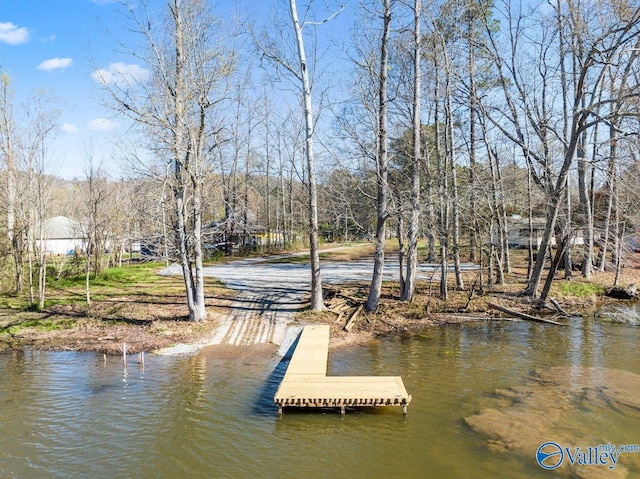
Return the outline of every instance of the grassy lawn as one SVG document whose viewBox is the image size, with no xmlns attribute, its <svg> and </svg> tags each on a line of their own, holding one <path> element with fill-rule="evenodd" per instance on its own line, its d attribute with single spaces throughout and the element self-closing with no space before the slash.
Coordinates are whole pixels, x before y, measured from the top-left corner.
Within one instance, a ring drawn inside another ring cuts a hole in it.
<svg viewBox="0 0 640 479">
<path fill-rule="evenodd" d="M 92 349 L 116 354 L 125 337 L 130 351 L 152 349 L 191 340 L 213 329 L 216 318 L 226 314 L 235 294 L 213 278 L 205 278 L 205 291 L 209 320 L 199 323 L 189 323 L 183 281 L 181 276 L 161 276 L 157 274 L 164 264 L 146 263 L 107 269 L 99 275 L 90 279 L 91 304 L 86 303 L 85 278 L 82 274 L 48 279 L 45 306 L 41 312 L 31 308 L 28 293 L 0 297 L 0 348 L 32 344 L 51 349 Z"/>
</svg>

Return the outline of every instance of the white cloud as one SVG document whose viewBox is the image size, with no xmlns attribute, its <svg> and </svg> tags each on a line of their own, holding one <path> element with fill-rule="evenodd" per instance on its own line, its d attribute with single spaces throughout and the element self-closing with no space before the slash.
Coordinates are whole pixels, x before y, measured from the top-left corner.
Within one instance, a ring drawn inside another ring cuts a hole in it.
<svg viewBox="0 0 640 479">
<path fill-rule="evenodd" d="M 41 70 L 52 71 L 58 69 L 63 69 L 68 67 L 72 65 L 72 58 L 60 58 L 56 57 L 56 58 L 49 59 L 44 61 L 38 65 L 37 69 Z"/>
<path fill-rule="evenodd" d="M 149 70 L 146 69 L 135 64 L 127 64 L 119 62 L 111 63 L 107 69 L 96 69 L 91 75 L 94 80 L 100 83 L 118 85 L 122 86 L 128 84 L 141 82 L 145 80 L 149 77 Z"/>
<path fill-rule="evenodd" d="M 67 123 L 63 123 L 61 127 L 62 131 L 66 133 L 70 133 L 73 134 L 78 132 L 79 128 L 76 126 L 72 124 Z"/>
<path fill-rule="evenodd" d="M 5 43 L 11 45 L 16 45 L 24 43 L 29 40 L 29 32 L 27 28 L 23 27 L 19 27 L 10 22 L 0 22 L 0 43 Z"/>
<path fill-rule="evenodd" d="M 95 131 L 109 131 L 113 130 L 117 127 L 116 123 L 110 120 L 103 118 L 99 118 L 91 121 L 87 124 L 87 129 Z"/>
</svg>

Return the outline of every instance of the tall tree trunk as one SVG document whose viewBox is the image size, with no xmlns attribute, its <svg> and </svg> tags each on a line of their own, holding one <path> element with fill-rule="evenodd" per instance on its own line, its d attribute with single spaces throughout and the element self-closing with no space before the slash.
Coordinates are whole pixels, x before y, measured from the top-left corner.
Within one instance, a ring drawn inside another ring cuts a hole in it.
<svg viewBox="0 0 640 479">
<path fill-rule="evenodd" d="M 34 253 L 34 240 L 33 235 L 31 230 L 31 226 L 33 222 L 31 218 L 29 218 L 25 233 L 27 244 L 28 270 L 28 275 L 29 297 L 31 305 L 35 305 L 34 278 L 34 267 L 33 263 L 35 254 Z"/>
<path fill-rule="evenodd" d="M 539 250 L 538 244 L 536 239 L 535 249 L 534 251 L 533 236 L 534 231 L 533 228 L 533 203 L 532 194 L 533 185 L 530 162 L 527 160 L 527 195 L 528 229 L 528 255 L 527 278 L 528 282 L 531 278 L 536 254 L 541 254 L 545 255 L 546 251 Z"/>
<path fill-rule="evenodd" d="M 398 241 L 398 255 L 399 277 L 399 282 L 401 294 L 402 295 L 406 289 L 405 253 L 405 240 L 404 219 L 402 213 L 399 213 L 397 223 L 396 229 L 396 233 Z"/>
<path fill-rule="evenodd" d="M 571 248 L 572 226 L 572 216 L 571 195 L 569 185 L 569 177 L 567 177 L 567 183 L 565 187 L 566 209 L 566 222 L 561 233 L 562 238 L 566 238 L 566 240 L 563 252 L 562 262 L 564 267 L 566 280 L 572 280 Z"/>
<path fill-rule="evenodd" d="M 609 126 L 609 151 L 606 177 L 607 199 L 607 208 L 604 221 L 598 268 L 600 272 L 604 272 L 606 265 L 607 251 L 609 247 L 611 226 L 611 221 L 614 205 L 614 194 L 617 177 L 617 164 L 618 160 L 617 155 L 617 129 L 618 125 L 615 122 Z"/>
<path fill-rule="evenodd" d="M 464 290 L 464 283 L 461 272 L 460 251 L 460 216 L 459 211 L 460 207 L 459 203 L 457 183 L 457 170 L 455 148 L 454 119 L 453 115 L 452 100 L 451 75 L 449 60 L 446 60 L 447 64 L 446 89 L 445 98 L 446 128 L 446 135 L 447 155 L 449 158 L 449 164 L 451 179 L 452 220 L 452 232 L 453 252 L 454 268 L 456 283 L 456 289 L 460 290 Z"/>
<path fill-rule="evenodd" d="M 477 178 L 476 153 L 476 122 L 477 98 L 475 76 L 475 50 L 476 46 L 474 22 L 475 18 L 471 8 L 471 11 L 467 13 L 468 21 L 468 64 L 469 86 L 469 160 L 470 164 L 469 171 L 469 202 L 471 219 L 470 223 L 469 246 L 469 260 L 475 263 L 478 238 L 477 198 L 476 197 Z"/>
<path fill-rule="evenodd" d="M 580 208 L 583 224 L 583 235 L 584 241 L 582 267 L 581 266 L 582 276 L 586 279 L 590 279 L 592 270 L 593 232 L 593 223 L 592 210 L 590 202 L 590 196 L 587 189 L 587 162 L 585 157 L 586 153 L 582 143 L 578 150 L 578 182 L 579 188 Z"/>
<path fill-rule="evenodd" d="M 622 261 L 624 238 L 626 230 L 626 222 L 622 219 L 622 227 L 621 229 L 617 226 L 616 227 L 615 254 L 615 267 L 614 286 L 617 286 L 619 283 L 621 273 L 622 265 Z M 615 222 L 616 220 L 616 225 L 618 225 L 621 220 L 618 212 L 619 204 L 618 189 L 616 188 L 616 215 Z"/>
<path fill-rule="evenodd" d="M 271 185 L 270 181 L 271 167 L 271 153 L 269 133 L 269 124 L 268 119 L 265 119 L 266 136 L 265 143 L 265 167 L 266 183 L 265 187 L 266 191 L 265 198 L 266 222 L 266 231 L 267 235 L 266 242 L 269 249 L 272 247 L 272 233 L 271 210 Z"/>
<path fill-rule="evenodd" d="M 503 269 L 504 259 L 505 232 L 502 221 L 503 216 L 499 202 L 499 195 L 498 176 L 496 170 L 499 168 L 498 163 L 498 155 L 496 150 L 487 145 L 488 157 L 491 180 L 491 211 L 492 215 L 491 228 L 491 240 L 492 250 L 494 245 L 496 246 L 495 252 L 496 272 L 496 283 L 500 285 L 504 285 L 504 267 Z M 494 234 L 494 230 L 497 234 L 497 239 Z M 489 261 L 493 261 L 490 256 Z"/>
<path fill-rule="evenodd" d="M 91 256 L 87 255 L 86 259 L 85 272 L 85 294 L 87 306 L 91 304 L 90 285 L 91 260 Z"/>
<path fill-rule="evenodd" d="M 37 248 L 38 256 L 38 307 L 40 310 L 44 309 L 46 288 L 46 246 L 45 244 L 47 239 L 45 231 L 45 221 L 46 217 L 45 210 L 45 202 L 43 196 L 43 188 L 42 181 L 44 180 L 41 176 L 37 181 L 38 184 L 37 201 L 38 234 L 39 248 Z"/>
<path fill-rule="evenodd" d="M 436 101 L 434 105 L 434 118 L 435 154 L 437 162 L 438 196 L 439 194 L 438 223 L 438 234 L 440 245 L 440 296 L 443 300 L 447 300 L 448 290 L 448 257 L 449 235 L 449 210 L 450 202 L 449 198 L 448 179 L 449 172 L 446 159 L 446 153 L 443 153 L 442 149 L 440 109 L 440 102 Z M 434 57 L 434 98 L 441 98 L 440 83 L 440 63 L 438 57 L 438 53 Z M 434 49 L 438 48 L 438 44 L 434 42 Z"/>
<path fill-rule="evenodd" d="M 386 237 L 388 182 L 387 107 L 387 87 L 390 27 L 391 21 L 391 11 L 390 0 L 383 0 L 383 28 L 380 49 L 380 59 L 378 79 L 379 84 L 378 95 L 378 121 L 377 144 L 377 216 L 374 263 L 371 285 L 365 307 L 366 311 L 375 311 L 380 301 L 385 254 L 384 250 Z"/>
<path fill-rule="evenodd" d="M 409 226 L 406 274 L 404 286 L 401 290 L 401 300 L 412 302 L 415 292 L 419 224 L 420 214 L 420 185 L 421 151 L 421 90 L 422 86 L 421 75 L 421 65 L 422 53 L 421 44 L 422 40 L 420 27 L 421 19 L 421 0 L 415 0 L 414 7 L 414 48 L 413 57 L 414 66 L 412 137 L 413 142 L 411 205 L 410 221 Z"/>
<path fill-rule="evenodd" d="M 313 144 L 314 124 L 311 96 L 311 88 L 302 32 L 302 28 L 298 18 L 296 0 L 290 0 L 290 11 L 296 36 L 298 54 L 300 65 L 300 78 L 302 82 L 302 91 L 305 121 L 305 152 L 307 164 L 308 182 L 309 237 L 310 249 L 311 284 L 311 310 L 318 311 L 324 309 L 319 255 L 318 232 L 318 206 L 315 163 Z"/>
<path fill-rule="evenodd" d="M 195 274 L 194 283 L 194 299 L 193 303 L 194 307 L 193 314 L 190 314 L 190 319 L 194 321 L 199 321 L 207 318 L 204 289 L 203 251 L 202 246 L 202 224 L 201 201 L 201 193 L 199 184 L 194 184 L 194 195 L 192 208 L 194 222 L 193 226 L 194 246 L 193 244 Z"/>
<path fill-rule="evenodd" d="M 247 132 L 244 136 L 244 141 L 246 146 L 244 179 L 242 205 L 242 245 L 241 249 L 244 254 L 248 253 L 250 249 L 249 211 L 249 181 L 250 173 L 251 137 L 252 132 L 251 121 L 249 117 L 247 127 Z"/>
<path fill-rule="evenodd" d="M 286 248 L 288 247 L 290 242 L 288 233 L 289 229 L 288 230 L 287 218 L 292 214 L 291 210 L 287 215 L 287 199 L 285 185 L 285 178 L 283 166 L 283 160 L 280 156 L 280 169 L 279 173 L 280 179 L 281 201 L 281 230 L 283 241 L 283 247 Z"/>
<path fill-rule="evenodd" d="M 561 79 L 562 96 L 563 112 L 563 140 L 564 144 L 568 144 L 569 124 L 569 107 L 568 103 L 570 99 L 568 93 L 569 82 L 567 77 L 566 68 L 566 59 L 567 43 L 565 37 L 563 23 L 565 23 L 559 2 L 556 14 L 559 35 L 558 36 L 559 44 Z M 564 238 L 568 234 L 571 227 L 571 195 L 569 185 L 569 178 L 567 177 L 565 188 L 565 195 L 566 203 L 565 205 L 566 223 L 560 235 Z M 565 272 L 565 279 L 571 279 L 571 246 L 569 242 L 563 243 L 562 256 Z M 576 70 L 577 58 L 574 49 L 574 55 L 571 56 L 572 66 L 572 71 L 571 80 L 573 83 L 573 88 L 577 88 Z M 547 283 L 550 286 L 549 278 L 544 285 L 543 297 L 547 288 Z M 571 40 L 575 43 L 577 37 L 573 36 Z M 557 241 L 558 249 L 560 246 L 560 237 Z M 581 58 L 582 54 L 581 48 L 578 49 Z M 584 98 L 582 98 L 582 107 L 584 107 Z M 549 274 L 550 278 L 553 279 L 554 274 Z"/>
<path fill-rule="evenodd" d="M 202 104 L 200 112 L 200 129 L 196 134 L 196 138 L 190 138 L 186 128 L 187 122 L 186 73 L 187 47 L 185 38 L 186 34 L 181 0 L 173 0 L 172 13 L 174 21 L 175 49 L 175 87 L 173 91 L 173 108 L 175 119 L 173 144 L 174 164 L 174 189 L 177 237 L 190 321 L 196 322 L 206 319 L 202 275 L 202 264 L 200 202 L 198 186 L 198 164 L 200 156 L 193 143 L 199 141 L 204 133 Z M 195 267 L 195 277 L 190 255 L 194 253 Z M 188 191 L 188 186 L 193 186 L 192 190 Z"/>
</svg>

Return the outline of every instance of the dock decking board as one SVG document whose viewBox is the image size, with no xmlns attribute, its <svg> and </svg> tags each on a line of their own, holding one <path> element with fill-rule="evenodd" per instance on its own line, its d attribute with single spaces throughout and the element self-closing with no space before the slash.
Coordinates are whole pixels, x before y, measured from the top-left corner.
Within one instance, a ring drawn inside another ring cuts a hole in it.
<svg viewBox="0 0 640 479">
<path fill-rule="evenodd" d="M 281 413 L 283 407 L 340 407 L 343 414 L 345 406 L 402 406 L 405 414 L 407 406 L 411 400 L 411 396 L 407 393 L 401 377 L 393 376 L 327 376 L 329 336 L 329 325 L 309 325 L 304 327 L 284 377 L 274 397 L 274 401 Z"/>
</svg>

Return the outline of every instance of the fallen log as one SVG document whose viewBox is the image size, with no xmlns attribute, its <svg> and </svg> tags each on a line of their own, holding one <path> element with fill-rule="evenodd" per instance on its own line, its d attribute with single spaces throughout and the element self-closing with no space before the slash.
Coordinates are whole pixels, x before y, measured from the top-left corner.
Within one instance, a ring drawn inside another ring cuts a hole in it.
<svg viewBox="0 0 640 479">
<path fill-rule="evenodd" d="M 363 310 L 363 305 L 359 305 L 355 310 L 350 316 L 347 322 L 344 327 L 345 332 L 350 332 L 350 331 L 355 324 L 361 311 Z"/>
<path fill-rule="evenodd" d="M 553 298 L 549 297 L 549 300 L 553 306 L 554 309 L 560 314 L 568 318 L 575 316 L 576 315 L 572 315 L 562 308 L 558 302 Z"/>
<path fill-rule="evenodd" d="M 464 322 L 470 322 L 493 321 L 517 321 L 513 318 L 501 317 L 479 316 L 467 316 L 453 315 L 447 314 L 447 319 L 451 319 L 458 320 Z"/>
<path fill-rule="evenodd" d="M 564 326 L 562 323 L 544 318 L 533 316 L 506 308 L 492 303 L 487 303 L 489 308 L 495 309 L 502 312 L 521 319 L 532 321 Z"/>
<path fill-rule="evenodd" d="M 345 303 L 345 304 L 335 307 L 331 308 L 334 310 L 340 312 L 346 312 L 352 309 L 353 308 L 349 305 Z"/>
</svg>

